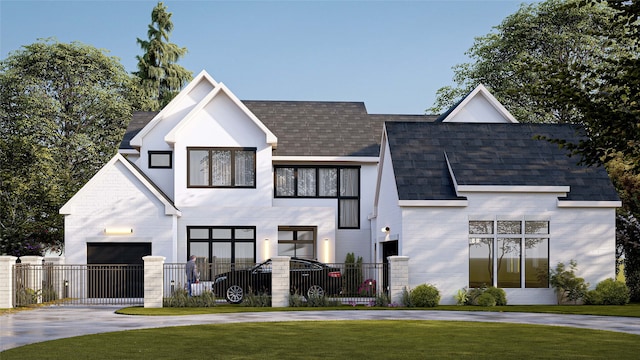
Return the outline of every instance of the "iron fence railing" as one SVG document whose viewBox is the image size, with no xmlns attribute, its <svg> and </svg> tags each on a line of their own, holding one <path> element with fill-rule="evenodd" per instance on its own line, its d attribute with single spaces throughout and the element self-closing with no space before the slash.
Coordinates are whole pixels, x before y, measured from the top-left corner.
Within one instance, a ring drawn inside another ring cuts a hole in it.
<svg viewBox="0 0 640 360">
<path fill-rule="evenodd" d="M 144 270 L 143 265 L 71 265 L 49 264 L 36 265 L 19 263 L 14 266 L 14 287 L 15 293 L 14 305 L 19 306 L 27 306 L 40 303 L 51 302 L 61 304 L 86 305 L 140 305 L 144 303 Z"/>
<path fill-rule="evenodd" d="M 345 304 L 370 304 L 378 296 L 388 293 L 388 269 L 387 264 L 379 263 L 328 263 L 315 270 L 308 268 L 302 268 L 292 265 L 290 269 L 290 277 L 291 293 L 297 293 L 303 296 L 308 296 L 319 289 L 324 296 Z M 245 295 L 249 293 L 258 294 L 271 294 L 272 278 L 272 268 L 268 266 L 245 262 L 241 263 L 232 263 L 216 260 L 212 263 L 197 262 L 197 267 L 200 274 L 200 283 L 197 287 L 200 291 L 211 290 L 219 301 L 231 301 L 239 299 L 236 295 L 229 295 L 233 287 L 239 288 Z M 184 263 L 169 263 L 164 265 L 164 282 L 163 297 L 171 297 L 177 290 L 184 291 L 187 284 Z M 223 275 L 224 279 L 215 280 Z"/>
</svg>

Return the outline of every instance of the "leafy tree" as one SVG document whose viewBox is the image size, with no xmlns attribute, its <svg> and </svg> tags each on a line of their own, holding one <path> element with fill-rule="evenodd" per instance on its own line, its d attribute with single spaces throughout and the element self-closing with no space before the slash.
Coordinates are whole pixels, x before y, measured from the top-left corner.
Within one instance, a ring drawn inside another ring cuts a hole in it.
<svg viewBox="0 0 640 360">
<path fill-rule="evenodd" d="M 0 254 L 6 253 L 16 255 L 41 254 L 44 248 L 60 248 L 63 240 L 63 222 L 58 210 L 116 151 L 131 115 L 131 98 L 135 93 L 132 80 L 118 60 L 93 47 L 76 42 L 67 44 L 51 40 L 43 40 L 33 44 L 24 46 L 0 62 L 0 200 L 3 205 L 0 209 Z"/>
<path fill-rule="evenodd" d="M 550 283 L 556 292 L 558 304 L 561 304 L 565 299 L 565 298 L 575 303 L 579 300 L 583 299 L 587 292 L 590 283 L 586 283 L 584 279 L 576 275 L 577 263 L 575 260 L 571 260 L 568 269 L 562 261 L 557 264 L 555 269 L 551 270 Z"/>
<path fill-rule="evenodd" d="M 144 52 L 144 56 L 137 56 L 138 64 L 138 71 L 133 73 L 140 79 L 141 88 L 150 101 L 144 106 L 142 110 L 158 111 L 169 103 L 186 83 L 190 81 L 193 74 L 175 63 L 186 54 L 187 50 L 169 42 L 169 37 L 173 29 L 173 24 L 171 20 L 172 13 L 167 12 L 167 7 L 160 1 L 154 8 L 151 15 L 152 23 L 148 25 L 148 40 L 136 39 L 138 43 Z"/>
</svg>

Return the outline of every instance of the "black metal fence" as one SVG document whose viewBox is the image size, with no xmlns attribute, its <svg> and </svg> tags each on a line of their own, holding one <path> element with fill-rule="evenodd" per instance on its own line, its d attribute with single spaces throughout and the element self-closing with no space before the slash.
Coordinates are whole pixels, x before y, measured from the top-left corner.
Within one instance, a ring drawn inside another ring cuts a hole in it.
<svg viewBox="0 0 640 360">
<path fill-rule="evenodd" d="M 14 274 L 15 306 L 27 306 L 42 303 L 49 303 L 83 305 L 142 305 L 144 301 L 144 270 L 143 265 L 70 265 L 48 264 L 36 265 L 15 263 Z"/>
<path fill-rule="evenodd" d="M 388 293 L 388 271 L 387 264 L 377 263 L 332 263 L 328 264 L 312 263 L 307 267 L 304 262 L 296 263 L 292 261 L 290 269 L 290 285 L 291 293 L 307 297 L 311 295 L 321 295 L 345 304 L 370 304 L 378 296 Z M 193 287 L 194 295 L 198 295 L 203 291 L 212 291 L 219 302 L 241 302 L 244 296 L 250 293 L 256 294 L 271 294 L 272 278 L 272 270 L 270 264 L 241 263 L 232 263 L 215 261 L 211 263 L 197 263 L 197 267 L 200 274 L 199 284 Z M 164 264 L 164 297 L 171 297 L 175 292 L 188 290 L 185 271 L 185 264 L 170 264 Z"/>
</svg>

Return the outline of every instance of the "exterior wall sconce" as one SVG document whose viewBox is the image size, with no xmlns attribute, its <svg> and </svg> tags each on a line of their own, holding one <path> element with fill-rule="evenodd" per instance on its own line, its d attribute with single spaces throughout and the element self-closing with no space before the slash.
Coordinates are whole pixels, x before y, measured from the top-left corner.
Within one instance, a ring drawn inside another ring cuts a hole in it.
<svg viewBox="0 0 640 360">
<path fill-rule="evenodd" d="M 264 247 L 265 259 L 271 258 L 270 257 L 270 249 L 269 238 L 265 238 L 264 241 Z"/>
<path fill-rule="evenodd" d="M 330 257 L 329 238 L 324 238 L 324 251 L 325 255 L 324 262 L 327 263 L 329 262 L 330 258 Z"/>
<path fill-rule="evenodd" d="M 389 233 L 390 231 L 390 227 L 388 226 L 384 227 L 381 230 L 382 233 Z"/>
<path fill-rule="evenodd" d="M 133 233 L 133 229 L 131 228 L 117 227 L 108 227 L 104 229 L 104 233 L 107 235 L 128 235 Z"/>
</svg>

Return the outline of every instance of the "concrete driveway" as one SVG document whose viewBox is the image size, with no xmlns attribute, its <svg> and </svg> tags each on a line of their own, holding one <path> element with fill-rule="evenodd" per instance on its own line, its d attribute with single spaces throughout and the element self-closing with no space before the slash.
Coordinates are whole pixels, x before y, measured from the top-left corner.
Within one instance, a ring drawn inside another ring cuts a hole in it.
<svg viewBox="0 0 640 360">
<path fill-rule="evenodd" d="M 33 343 L 57 339 L 97 333 L 159 327 L 248 322 L 305 321 L 340 320 L 444 320 L 513 323 L 563 326 L 622 332 L 640 335 L 640 319 L 623 317 L 526 313 L 470 312 L 423 310 L 347 310 L 243 313 L 176 316 L 131 316 L 114 314 L 121 306 L 52 306 L 0 315 L 0 351 Z"/>
</svg>

